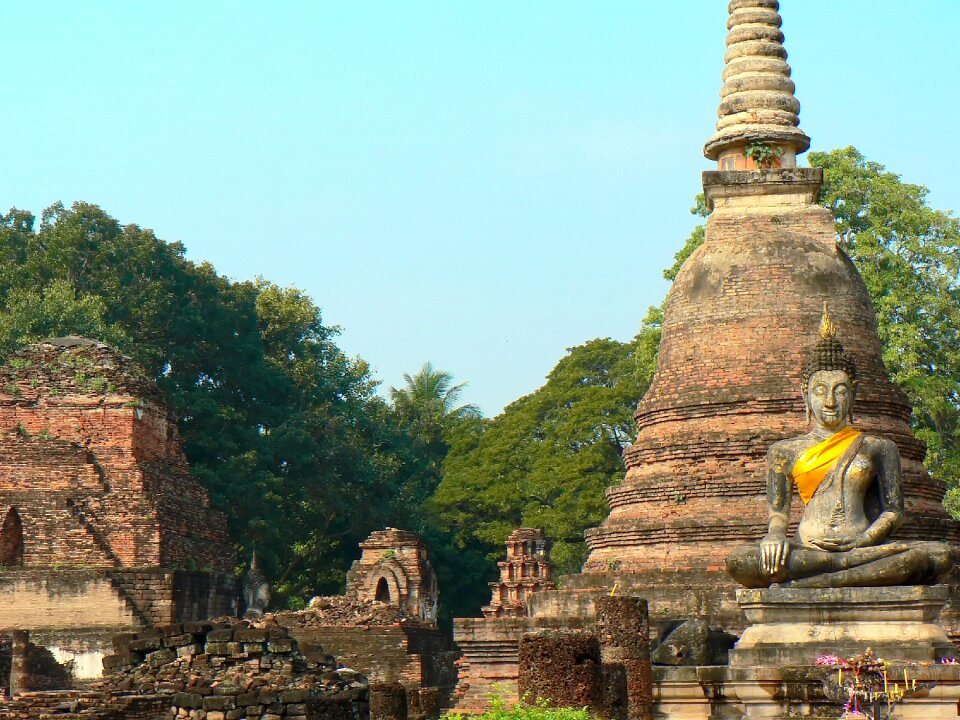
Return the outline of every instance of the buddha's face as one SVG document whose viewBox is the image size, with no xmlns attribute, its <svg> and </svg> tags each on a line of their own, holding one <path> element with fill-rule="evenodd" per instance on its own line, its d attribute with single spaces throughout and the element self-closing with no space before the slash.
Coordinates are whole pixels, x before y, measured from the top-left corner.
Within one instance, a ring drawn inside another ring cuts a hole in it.
<svg viewBox="0 0 960 720">
<path fill-rule="evenodd" d="M 817 371 L 810 378 L 805 389 L 805 398 L 810 412 L 818 425 L 832 431 L 842 428 L 849 422 L 856 386 L 846 372 L 841 370 Z"/>
</svg>

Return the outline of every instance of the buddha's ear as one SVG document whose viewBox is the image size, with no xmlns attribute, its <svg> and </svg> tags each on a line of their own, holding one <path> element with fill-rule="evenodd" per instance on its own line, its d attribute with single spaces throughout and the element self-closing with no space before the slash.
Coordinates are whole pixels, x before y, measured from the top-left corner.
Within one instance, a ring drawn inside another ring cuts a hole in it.
<svg viewBox="0 0 960 720">
<path fill-rule="evenodd" d="M 805 408 L 806 420 L 808 424 L 811 419 L 811 411 L 808 394 L 808 386 L 803 382 L 800 386 L 800 394 L 803 399 Z"/>
</svg>

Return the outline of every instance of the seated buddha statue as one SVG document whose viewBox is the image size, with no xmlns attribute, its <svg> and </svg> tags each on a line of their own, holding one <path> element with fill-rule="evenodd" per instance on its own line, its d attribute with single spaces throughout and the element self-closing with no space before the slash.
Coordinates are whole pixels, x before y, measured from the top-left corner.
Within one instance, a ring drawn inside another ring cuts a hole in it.
<svg viewBox="0 0 960 720">
<path fill-rule="evenodd" d="M 952 549 L 945 543 L 890 540 L 904 517 L 903 482 L 899 453 L 892 440 L 857 430 L 852 423 L 857 384 L 855 362 L 836 337 L 836 330 L 825 308 L 818 342 L 808 350 L 802 371 L 802 393 L 812 428 L 807 434 L 774 443 L 767 453 L 767 481 L 768 531 L 759 544 L 738 548 L 726 559 L 729 575 L 746 587 L 850 587 L 933 584 L 953 569 Z M 804 503 L 802 518 L 793 538 L 787 536 L 793 487 Z"/>
</svg>

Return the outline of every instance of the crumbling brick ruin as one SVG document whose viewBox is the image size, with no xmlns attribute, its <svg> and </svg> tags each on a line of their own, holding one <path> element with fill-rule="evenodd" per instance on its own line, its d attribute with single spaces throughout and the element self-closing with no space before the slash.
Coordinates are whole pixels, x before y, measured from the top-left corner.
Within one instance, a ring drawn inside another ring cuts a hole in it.
<svg viewBox="0 0 960 720">
<path fill-rule="evenodd" d="M 113 641 L 115 652 L 103 662 L 110 673 L 87 690 L 52 693 L 28 693 L 0 704 L 0 717 L 27 720 L 62 717 L 66 720 L 82 717 L 91 720 L 158 720 L 171 717 L 216 720 L 254 718 L 285 718 L 289 720 L 354 720 L 368 715 L 368 689 L 366 680 L 356 672 L 338 668 L 334 657 L 324 655 L 319 661 L 310 661 L 301 654 L 295 640 L 280 626 L 255 627 L 243 621 L 229 624 L 194 623 L 170 624 L 116 636 Z"/>
<path fill-rule="evenodd" d="M 323 648 L 334 655 L 344 664 L 367 675 L 372 683 L 400 683 L 407 688 L 437 688 L 440 695 L 446 700 L 456 683 L 455 655 L 448 635 L 436 627 L 436 612 L 439 597 L 436 576 L 431 564 L 428 550 L 415 533 L 388 528 L 372 533 L 360 546 L 363 555 L 352 565 L 347 577 L 346 593 L 341 596 L 315 597 L 304 611 L 267 614 L 263 621 L 276 623 L 286 628 L 299 643 L 306 657 L 315 659 L 316 648 Z"/>
<path fill-rule="evenodd" d="M 207 493 L 192 476 L 179 445 L 176 424 L 156 387 L 134 363 L 101 342 L 71 336 L 43 341 L 14 352 L 0 368 L 0 621 L 0 632 L 29 631 L 34 642 L 47 646 L 61 661 L 72 661 L 74 674 L 81 679 L 97 676 L 110 635 L 120 629 L 235 612 L 234 553 L 227 534 L 224 515 L 211 509 Z"/>
<path fill-rule="evenodd" d="M 525 634 L 520 640 L 518 656 L 518 681 L 520 697 L 529 703 L 543 699 L 558 707 L 588 708 L 592 717 L 620 720 L 653 720 L 653 690 L 647 601 L 639 598 L 624 596 L 608 597 L 597 600 L 596 625 L 587 631 L 566 629 L 537 631 Z"/>
<path fill-rule="evenodd" d="M 506 617 L 524 617 L 527 613 L 527 599 L 531 594 L 545 590 L 554 590 L 556 586 L 552 580 L 552 566 L 548 558 L 546 536 L 541 528 L 518 528 L 509 535 L 506 542 L 507 552 L 506 560 L 498 562 L 500 573 L 500 580 L 490 583 L 492 594 L 490 604 L 482 608 L 485 618 Z"/>
<path fill-rule="evenodd" d="M 544 591 L 555 589 L 545 535 L 541 528 L 517 528 L 506 539 L 506 560 L 498 563 L 501 577 L 499 581 L 491 582 L 492 596 L 490 604 L 483 608 L 484 618 L 458 618 L 454 620 L 454 640 L 463 655 L 458 662 L 458 680 L 453 700 L 458 711 L 476 711 L 487 708 L 489 695 L 496 688 L 507 700 L 516 701 L 519 697 L 517 682 L 519 644 L 524 634 L 536 631 L 583 627 L 584 622 L 573 613 L 561 623 L 552 618 L 538 619 L 528 617 L 529 600 Z"/>
<path fill-rule="evenodd" d="M 435 624 L 438 604 L 438 591 L 436 575 L 430 563 L 427 548 L 413 532 L 388 528 L 381 531 L 375 531 L 359 545 L 362 551 L 361 558 L 353 563 L 347 576 L 346 595 L 362 601 L 374 600 L 402 608 L 406 617 Z"/>
</svg>

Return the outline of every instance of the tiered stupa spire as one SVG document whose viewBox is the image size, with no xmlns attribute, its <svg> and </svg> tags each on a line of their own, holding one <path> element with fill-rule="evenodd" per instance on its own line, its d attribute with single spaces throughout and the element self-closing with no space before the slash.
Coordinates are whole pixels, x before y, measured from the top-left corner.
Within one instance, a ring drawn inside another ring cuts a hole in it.
<svg viewBox="0 0 960 720">
<path fill-rule="evenodd" d="M 796 167 L 796 156 L 809 148 L 810 140 L 799 127 L 799 103 L 794 95 L 795 88 L 788 65 L 777 0 L 732 0 L 728 6 L 729 13 L 725 60 L 716 132 L 705 145 L 704 154 L 708 159 L 717 160 L 721 170 L 748 169 L 757 165 L 745 156 L 744 151 L 751 144 L 762 143 L 777 152 L 773 165 L 779 167 Z"/>
</svg>

